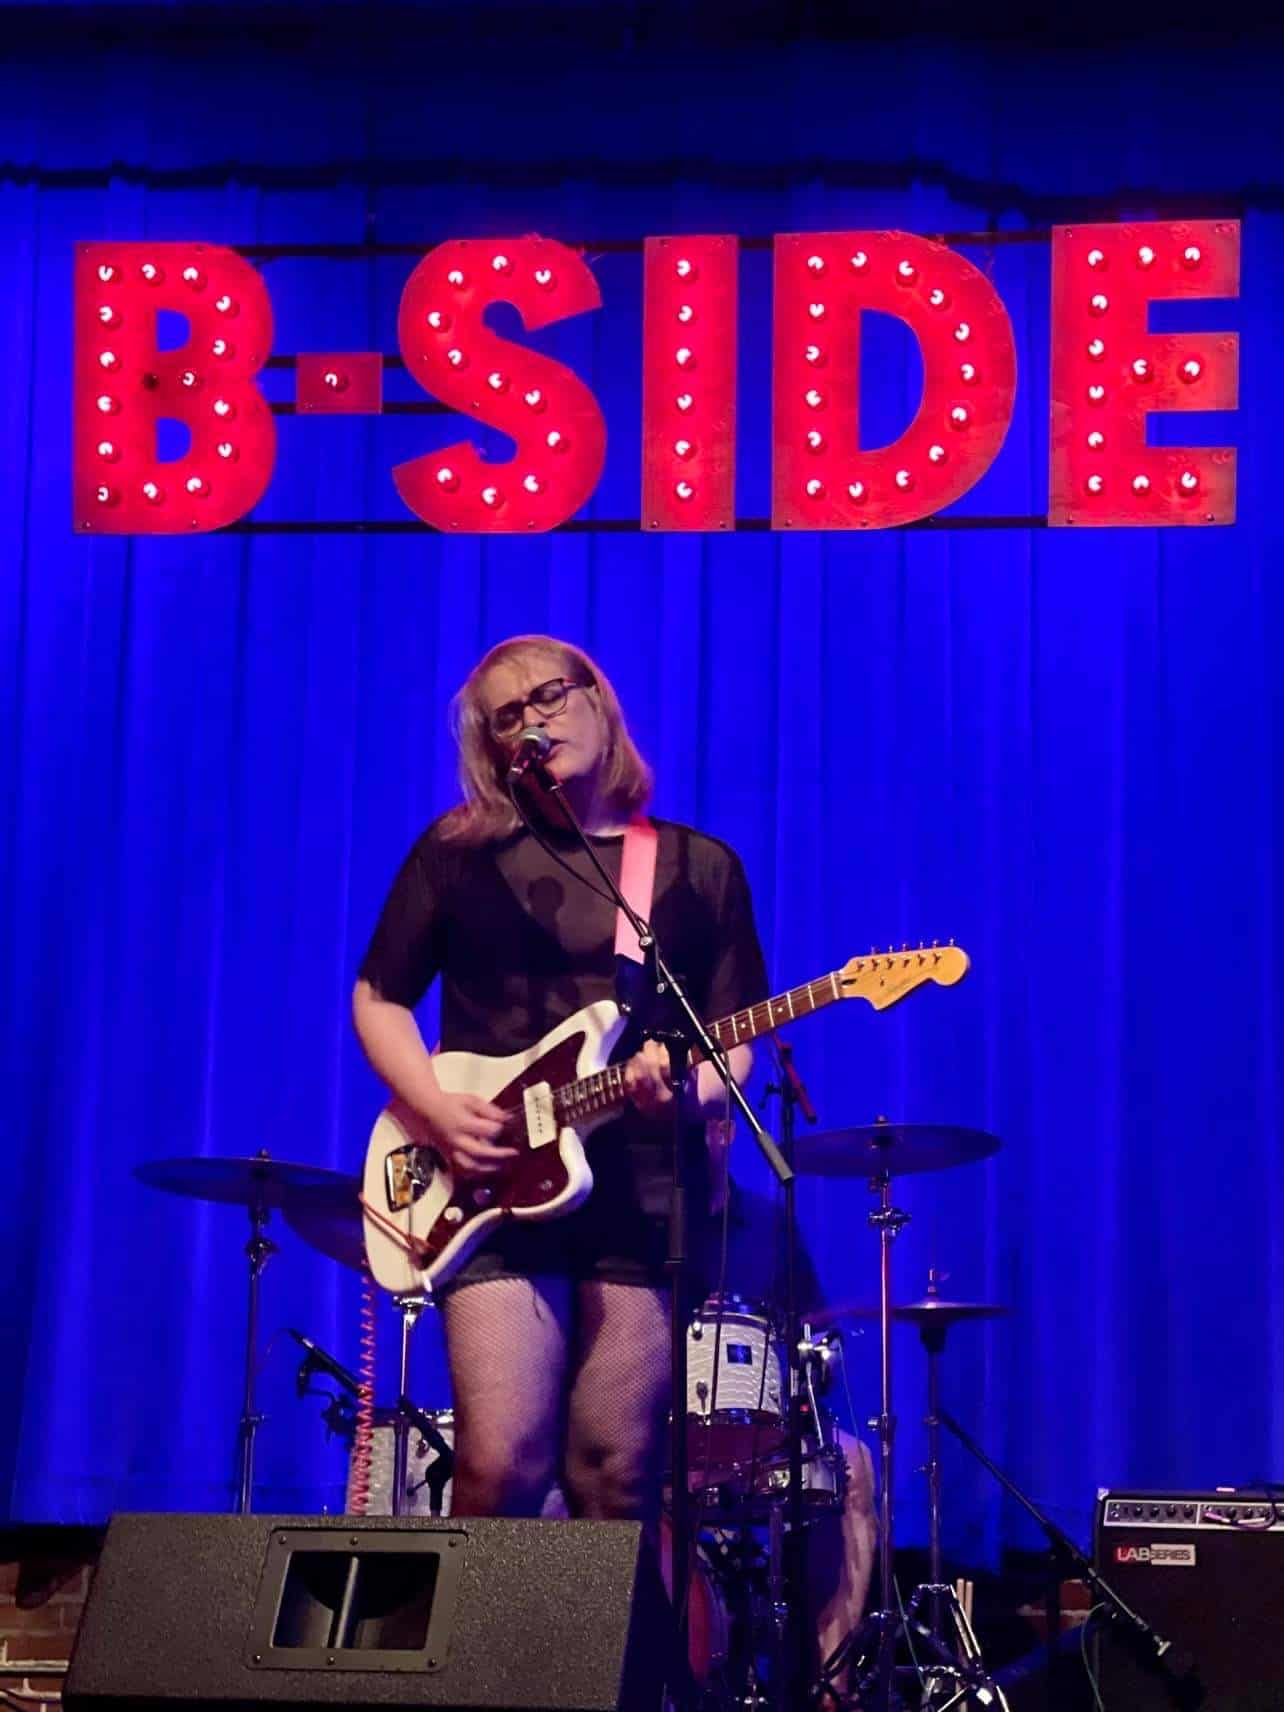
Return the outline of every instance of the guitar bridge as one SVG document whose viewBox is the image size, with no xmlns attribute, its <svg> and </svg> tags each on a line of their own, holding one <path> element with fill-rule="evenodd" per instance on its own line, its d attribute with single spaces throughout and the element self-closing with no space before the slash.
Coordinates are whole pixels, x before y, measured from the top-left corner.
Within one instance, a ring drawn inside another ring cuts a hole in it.
<svg viewBox="0 0 1284 1712">
<path fill-rule="evenodd" d="M 431 1155 L 428 1149 L 415 1145 L 409 1144 L 390 1151 L 385 1161 L 385 1188 L 389 1212 L 409 1209 L 421 1197 L 431 1181 Z"/>
</svg>

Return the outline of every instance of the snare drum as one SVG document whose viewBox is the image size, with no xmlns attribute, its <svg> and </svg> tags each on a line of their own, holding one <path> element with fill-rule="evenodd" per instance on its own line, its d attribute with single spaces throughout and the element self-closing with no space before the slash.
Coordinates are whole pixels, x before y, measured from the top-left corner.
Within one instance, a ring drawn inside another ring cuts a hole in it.
<svg viewBox="0 0 1284 1712">
<path fill-rule="evenodd" d="M 771 1318 L 738 1296 L 712 1297 L 694 1315 L 687 1333 L 687 1408 L 690 1485 L 697 1489 L 735 1478 L 776 1453 L 784 1442 L 786 1429 L 784 1369 L 779 1335 Z"/>
<path fill-rule="evenodd" d="M 451 1506 L 451 1463 L 438 1447 L 434 1447 L 413 1420 L 410 1426 L 407 1466 L 407 1492 L 403 1515 L 449 1515 Z M 396 1410 L 376 1410 L 372 1445 L 369 1491 L 365 1514 L 392 1515 Z M 453 1454 L 454 1440 L 454 1411 L 424 1411 L 426 1418 Z M 356 1452 L 350 1462 L 346 1504 L 350 1513 L 352 1507 Z"/>
</svg>

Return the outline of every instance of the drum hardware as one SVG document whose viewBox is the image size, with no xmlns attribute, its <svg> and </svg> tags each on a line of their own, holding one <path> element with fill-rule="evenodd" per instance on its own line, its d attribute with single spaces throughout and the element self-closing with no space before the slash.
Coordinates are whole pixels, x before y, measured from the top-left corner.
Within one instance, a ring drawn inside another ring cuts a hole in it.
<svg viewBox="0 0 1284 1712">
<path fill-rule="evenodd" d="M 915 1590 L 909 1607 L 899 1609 L 894 1578 L 894 1526 L 893 1487 L 896 1419 L 893 1410 L 891 1328 L 894 1318 L 916 1318 L 942 1346 L 947 1321 L 935 1293 L 935 1274 L 929 1280 L 931 1308 L 899 1315 L 892 1301 L 892 1244 L 911 1216 L 891 1202 L 892 1177 L 969 1163 L 992 1155 L 1001 1146 L 998 1138 L 981 1131 L 950 1127 L 892 1124 L 880 1117 L 874 1124 L 808 1136 L 800 1143 L 795 1163 L 800 1171 L 827 1176 L 865 1176 L 877 1202 L 867 1219 L 879 1236 L 880 1410 L 870 1424 L 877 1432 L 880 1456 L 879 1557 L 880 1608 L 827 1661 L 821 1689 L 847 1664 L 852 1664 L 860 1705 L 888 1712 L 901 1703 L 895 1689 L 897 1641 L 907 1636 L 930 1655 L 921 1705 L 962 1707 L 971 1699 L 980 1706 L 1006 1706 L 1002 1692 L 986 1674 L 974 1634 L 953 1590 L 940 1584 L 940 1471 L 936 1437 L 929 1437 L 929 1502 L 935 1506 L 931 1584 Z M 929 1435 L 938 1419 L 936 1350 L 929 1347 Z M 946 1644 L 941 1633 L 947 1617 L 955 1632 L 955 1650 Z M 974 1312 L 956 1317 L 982 1317 L 989 1305 L 974 1304 Z M 917 1613 L 926 1602 L 930 1623 L 919 1623 Z M 937 1690 L 949 1689 L 943 1702 Z"/>
<path fill-rule="evenodd" d="M 279 1250 L 266 1233 L 272 1209 L 331 1209 L 350 1199 L 355 1205 L 356 1181 L 342 1174 L 321 1168 L 272 1160 L 265 1149 L 253 1158 L 188 1157 L 146 1162 L 136 1167 L 134 1174 L 143 1183 L 169 1192 L 226 1204 L 247 1206 L 251 1233 L 245 1249 L 248 1269 L 247 1315 L 242 1406 L 238 1424 L 236 1512 L 247 1515 L 252 1509 L 255 1436 L 264 1418 L 256 1412 L 255 1395 L 261 1275 L 270 1257 Z"/>
</svg>

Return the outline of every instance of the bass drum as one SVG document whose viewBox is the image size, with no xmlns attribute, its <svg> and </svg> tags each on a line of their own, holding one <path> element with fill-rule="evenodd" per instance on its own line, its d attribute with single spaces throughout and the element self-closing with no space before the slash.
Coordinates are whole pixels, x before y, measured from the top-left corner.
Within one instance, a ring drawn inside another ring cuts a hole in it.
<svg viewBox="0 0 1284 1712">
<path fill-rule="evenodd" d="M 697 1546 L 694 1557 L 689 1585 L 688 1614 L 688 1654 L 690 1666 L 696 1685 L 702 1689 L 715 1682 L 727 1662 L 730 1645 L 730 1620 L 728 1610 Z M 672 1528 L 666 1513 L 660 1520 L 660 1551 L 661 1569 L 666 1590 L 672 1597 Z"/>
</svg>

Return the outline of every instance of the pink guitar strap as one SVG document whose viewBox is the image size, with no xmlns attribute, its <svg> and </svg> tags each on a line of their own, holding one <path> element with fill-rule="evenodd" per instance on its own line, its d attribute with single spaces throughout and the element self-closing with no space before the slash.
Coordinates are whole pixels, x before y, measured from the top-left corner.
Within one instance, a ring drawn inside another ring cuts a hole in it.
<svg viewBox="0 0 1284 1712">
<path fill-rule="evenodd" d="M 632 819 L 624 833 L 619 883 L 621 891 L 635 913 L 645 922 L 649 922 L 653 899 L 659 834 L 651 821 L 640 815 Z M 644 961 L 637 935 L 623 910 L 616 908 L 615 955 L 640 964 Z"/>
</svg>

